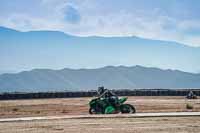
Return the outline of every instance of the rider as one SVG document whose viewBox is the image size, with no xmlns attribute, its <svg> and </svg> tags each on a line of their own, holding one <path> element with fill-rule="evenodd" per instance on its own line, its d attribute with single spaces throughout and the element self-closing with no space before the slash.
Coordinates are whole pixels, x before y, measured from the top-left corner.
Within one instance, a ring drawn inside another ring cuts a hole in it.
<svg viewBox="0 0 200 133">
<path fill-rule="evenodd" d="M 103 98 L 108 99 L 108 100 L 112 105 L 116 106 L 118 103 L 118 98 L 114 93 L 107 89 L 106 89 L 102 86 L 100 87 L 98 87 L 98 94 L 99 98 Z"/>
</svg>

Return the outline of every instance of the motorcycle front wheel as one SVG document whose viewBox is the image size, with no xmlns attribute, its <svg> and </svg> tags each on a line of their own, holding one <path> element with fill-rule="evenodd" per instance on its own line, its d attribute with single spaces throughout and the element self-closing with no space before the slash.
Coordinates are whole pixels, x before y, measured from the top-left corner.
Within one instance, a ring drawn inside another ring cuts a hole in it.
<svg viewBox="0 0 200 133">
<path fill-rule="evenodd" d="M 122 104 L 120 107 L 121 113 L 127 113 L 131 114 L 136 113 L 136 111 L 135 107 L 129 104 Z"/>
</svg>

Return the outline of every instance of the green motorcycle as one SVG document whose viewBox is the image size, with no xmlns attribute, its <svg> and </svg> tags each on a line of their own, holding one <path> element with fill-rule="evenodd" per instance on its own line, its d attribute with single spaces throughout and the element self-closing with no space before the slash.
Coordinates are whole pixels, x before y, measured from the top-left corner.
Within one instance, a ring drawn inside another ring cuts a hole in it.
<svg viewBox="0 0 200 133">
<path fill-rule="evenodd" d="M 127 99 L 127 97 L 125 97 L 118 99 L 118 97 L 110 98 L 98 98 L 100 97 L 93 99 L 89 102 L 90 109 L 89 110 L 90 115 L 91 114 L 110 114 L 121 113 L 119 112 L 124 113 L 135 113 L 136 111 L 135 107 L 129 104 L 124 104 L 124 103 Z"/>
</svg>

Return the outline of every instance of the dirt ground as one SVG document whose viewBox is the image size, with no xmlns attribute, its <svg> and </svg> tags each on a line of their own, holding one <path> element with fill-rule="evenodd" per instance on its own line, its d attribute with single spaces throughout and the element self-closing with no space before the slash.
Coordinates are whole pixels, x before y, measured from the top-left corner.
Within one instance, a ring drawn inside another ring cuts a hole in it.
<svg viewBox="0 0 200 133">
<path fill-rule="evenodd" d="M 23 100 L 14 100 L 0 101 L 0 118 L 16 117 L 37 116 L 58 115 L 69 115 L 84 114 L 88 114 L 88 102 L 93 98 L 89 97 L 86 97 L 88 98 L 71 98 L 49 99 L 45 99 Z M 150 96 L 146 96 L 146 97 L 141 96 L 139 97 L 128 97 L 128 99 L 127 103 L 129 103 L 135 106 L 138 113 L 139 112 L 171 112 L 192 111 L 200 111 L 200 99 L 191 100 L 185 99 L 185 97 L 172 97 L 164 96 L 166 97 L 156 96 L 154 97 Z M 194 108 L 189 110 L 187 108 L 186 110 L 186 104 L 190 104 Z"/>
<path fill-rule="evenodd" d="M 109 118 L 87 119 L 71 119 L 49 120 L 40 120 L 32 121 L 12 122 L 6 122 L 0 123 L 0 133 L 106 133 L 160 133 L 199 133 L 200 129 L 200 117 L 154 117 L 150 118 Z"/>
</svg>

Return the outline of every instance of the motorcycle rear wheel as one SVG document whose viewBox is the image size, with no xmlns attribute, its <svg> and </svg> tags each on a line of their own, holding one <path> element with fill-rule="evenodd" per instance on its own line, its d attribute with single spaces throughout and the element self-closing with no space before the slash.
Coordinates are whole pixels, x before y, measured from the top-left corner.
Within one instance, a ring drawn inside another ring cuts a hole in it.
<svg viewBox="0 0 200 133">
<path fill-rule="evenodd" d="M 89 110 L 89 114 L 96 114 L 96 112 L 94 108 L 90 108 Z"/>
<path fill-rule="evenodd" d="M 94 108 L 90 108 L 89 110 L 89 114 L 103 114 L 102 111 L 98 111 Z"/>
</svg>

